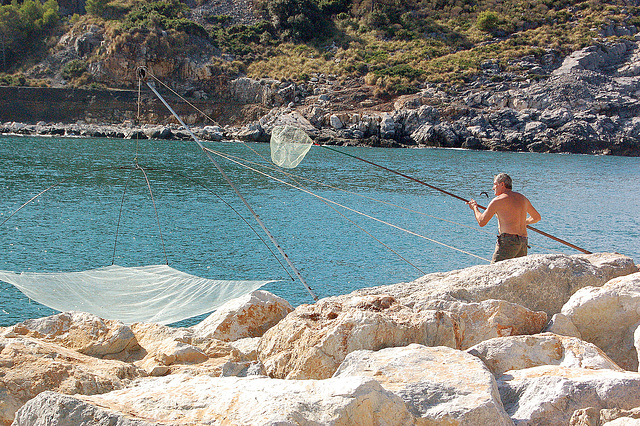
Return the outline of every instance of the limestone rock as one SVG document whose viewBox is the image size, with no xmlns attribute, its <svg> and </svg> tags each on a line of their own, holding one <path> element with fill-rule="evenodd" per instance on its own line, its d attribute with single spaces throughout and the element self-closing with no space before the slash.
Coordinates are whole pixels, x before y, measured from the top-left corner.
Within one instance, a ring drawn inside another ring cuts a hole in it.
<svg viewBox="0 0 640 426">
<path fill-rule="evenodd" d="M 344 301 L 334 298 L 324 299 L 313 305 L 301 305 L 283 320 L 264 334 L 260 341 L 258 349 L 259 359 L 265 366 L 267 372 L 271 377 L 293 379 L 319 379 L 331 377 L 348 353 L 361 349 L 378 350 L 386 347 L 405 346 L 411 343 L 418 343 L 428 346 L 457 346 L 456 333 L 457 324 L 449 313 L 429 310 L 417 313 L 395 301 L 391 296 L 373 296 L 353 297 Z"/>
<path fill-rule="evenodd" d="M 623 417 L 604 423 L 603 422 L 603 426 L 640 426 L 640 419 L 636 418 Z"/>
<path fill-rule="evenodd" d="M 593 407 L 589 407 L 584 409 L 576 410 L 571 417 L 569 425 L 572 426 L 579 426 L 630 425 L 640 425 L 640 408 L 636 408 L 631 410 L 622 410 L 617 408 L 597 410 Z"/>
<path fill-rule="evenodd" d="M 549 426 L 568 424 L 573 413 L 577 410 L 592 407 L 598 410 L 612 407 L 628 410 L 640 406 L 640 373 L 605 370 L 596 370 L 577 368 L 567 368 L 559 366 L 541 366 L 527 369 L 508 371 L 497 379 L 498 386 L 504 407 L 516 425 Z"/>
<path fill-rule="evenodd" d="M 638 359 L 640 360 L 640 326 L 638 326 L 635 331 L 634 334 L 634 346 L 635 346 Z M 639 365 L 638 371 L 640 372 L 640 367 Z"/>
<path fill-rule="evenodd" d="M 467 352 L 480 358 L 492 372 L 495 376 L 499 376 L 510 370 L 518 370 L 547 365 L 556 365 L 571 368 L 606 369 L 622 371 L 601 349 L 594 345 L 576 338 L 557 335 L 550 333 L 545 333 L 531 336 L 516 336 L 492 339 L 480 343 L 471 348 Z"/>
<path fill-rule="evenodd" d="M 400 396 L 406 403 L 410 412 L 425 424 L 478 425 L 513 425 L 503 408 L 494 378 L 480 360 L 461 351 L 445 347 L 426 347 L 415 343 L 405 347 L 387 348 L 376 352 L 365 350 L 352 352 L 347 356 L 334 375 L 334 378 L 354 376 L 362 376 L 374 378 L 386 389 Z"/>
<path fill-rule="evenodd" d="M 26 402 L 41 392 L 48 390 L 69 394 L 93 394 L 106 392 L 124 387 L 133 379 L 144 375 L 143 371 L 130 364 L 114 360 L 104 360 L 82 354 L 54 343 L 22 336 L 11 338 L 0 338 L 0 424 L 9 425 L 13 419 L 15 412 Z"/>
<path fill-rule="evenodd" d="M 440 300 L 428 301 L 420 308 L 425 309 L 447 311 L 454 315 L 458 323 L 458 331 L 459 337 L 457 348 L 464 350 L 480 342 L 497 337 L 540 333 L 547 321 L 547 315 L 544 311 L 535 312 L 516 304 L 500 300 L 488 300 L 477 303 L 469 303 Z"/>
<path fill-rule="evenodd" d="M 582 337 L 580 333 L 573 323 L 564 315 L 562 313 L 558 313 L 553 315 L 553 316 L 543 331 L 560 335 L 576 337 L 581 339 Z"/>
<path fill-rule="evenodd" d="M 170 372 L 175 373 L 181 371 L 197 371 L 204 374 L 219 375 L 222 366 L 232 353 L 232 349 L 227 343 L 214 339 L 203 339 L 195 337 L 193 331 L 188 329 L 174 328 L 158 324 L 136 323 L 131 326 L 140 345 L 143 349 L 142 359 L 135 361 L 136 365 L 145 370 L 149 375 L 160 376 Z"/>
<path fill-rule="evenodd" d="M 158 424 L 130 418 L 120 413 L 90 405 L 74 397 L 48 391 L 41 393 L 25 405 L 16 415 L 13 426 L 48 426 L 54 424 L 62 426 L 70 425 L 101 425 L 126 426 L 150 426 Z"/>
<path fill-rule="evenodd" d="M 275 325 L 293 310 L 290 304 L 285 300 L 267 291 L 258 290 L 244 296 L 232 300 L 226 303 L 200 323 L 192 327 L 197 338 L 212 338 L 225 341 L 231 341 L 251 337 L 260 337 L 268 329 Z"/>
<path fill-rule="evenodd" d="M 613 279 L 601 287 L 590 287 L 584 288 L 575 293 L 562 309 L 562 313 L 568 317 L 580 332 L 583 339 L 596 345 L 603 350 L 619 365 L 628 370 L 638 370 L 638 357 L 634 344 L 634 333 L 640 322 L 640 272 L 630 275 Z"/>
<path fill-rule="evenodd" d="M 382 424 L 404 426 L 414 422 L 401 398 L 383 389 L 377 381 L 368 378 L 354 377 L 313 381 L 278 380 L 261 377 L 242 378 L 230 377 L 216 378 L 205 376 L 195 377 L 181 374 L 137 381 L 133 387 L 94 397 L 77 396 L 77 402 L 70 401 L 68 397 L 51 393 L 45 393 L 26 404 L 17 415 L 15 426 L 35 425 L 45 414 L 59 424 L 94 424 L 93 418 L 109 418 L 110 424 L 125 425 L 137 425 L 146 423 L 125 423 L 144 420 L 149 424 L 226 424 L 254 426 L 267 425 L 326 424 L 341 426 Z"/>
<path fill-rule="evenodd" d="M 353 293 L 358 295 L 371 294 L 386 294 L 396 298 L 398 302 L 418 310 L 429 301 L 436 299 L 458 300 L 468 302 L 478 302 L 489 299 L 504 300 L 521 305 L 535 311 L 545 311 L 549 316 L 559 312 L 564 304 L 574 292 L 583 287 L 591 286 L 598 287 L 615 277 L 634 273 L 638 270 L 632 259 L 623 255 L 611 254 L 601 254 L 593 263 L 591 258 L 582 256 L 569 256 L 557 254 L 533 255 L 487 265 L 480 265 L 450 272 L 428 274 L 412 282 L 395 284 L 360 290 Z"/>
<path fill-rule="evenodd" d="M 9 328 L 3 335 L 8 336 L 27 336 L 54 343 L 87 355 L 103 358 L 118 359 L 124 359 L 140 349 L 131 329 L 120 321 L 102 319 L 92 314 L 80 312 L 66 312 L 38 319 L 30 319 Z"/>
<path fill-rule="evenodd" d="M 579 51 L 573 53 L 565 59 L 561 67 L 554 71 L 554 74 L 557 75 L 569 73 L 576 69 L 583 70 L 597 70 L 604 69 L 618 65 L 626 55 L 628 50 L 628 44 L 623 41 L 618 43 L 608 43 L 598 46 L 589 46 Z"/>
</svg>

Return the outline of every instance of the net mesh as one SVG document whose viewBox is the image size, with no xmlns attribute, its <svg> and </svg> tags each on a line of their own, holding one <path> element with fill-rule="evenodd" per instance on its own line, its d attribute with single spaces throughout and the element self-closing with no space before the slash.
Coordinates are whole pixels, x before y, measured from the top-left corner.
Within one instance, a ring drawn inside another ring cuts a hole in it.
<svg viewBox="0 0 640 426">
<path fill-rule="evenodd" d="M 226 302 L 255 290 L 272 281 L 212 280 L 184 273 L 165 265 L 156 265 L 137 267 L 124 267 L 114 265 L 96 269 L 78 272 L 54 273 L 41 273 L 0 271 L 0 280 L 13 285 L 29 298 L 58 311 L 80 311 L 94 314 L 102 318 L 119 320 L 127 324 L 138 322 L 149 322 L 163 324 L 168 324 L 213 311 Z"/>
<path fill-rule="evenodd" d="M 270 142 L 271 156 L 272 162 L 280 167 L 287 168 L 295 168 L 304 158 L 313 144 L 312 140 L 303 130 L 289 125 L 283 126 L 275 126 L 272 130 Z"/>
</svg>

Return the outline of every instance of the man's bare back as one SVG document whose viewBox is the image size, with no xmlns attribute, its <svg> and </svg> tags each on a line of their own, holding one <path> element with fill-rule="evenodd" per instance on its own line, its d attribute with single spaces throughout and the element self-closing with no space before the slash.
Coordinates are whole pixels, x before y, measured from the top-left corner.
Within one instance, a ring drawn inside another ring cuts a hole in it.
<svg viewBox="0 0 640 426">
<path fill-rule="evenodd" d="M 508 175 L 501 173 L 495 177 L 493 188 L 495 197 L 489 204 L 484 212 L 480 212 L 477 202 L 473 199 L 468 202 L 469 206 L 473 211 L 478 224 L 482 227 L 486 225 L 495 214 L 498 218 L 498 229 L 500 235 L 498 239 L 498 247 L 500 244 L 500 236 L 506 235 L 523 237 L 520 244 L 524 245 L 523 249 L 516 252 L 514 256 L 526 255 L 526 251 L 527 225 L 536 223 L 541 220 L 541 216 L 526 197 L 519 193 L 512 191 L 511 186 L 511 179 Z M 494 262 L 499 249 L 497 246 L 494 256 Z"/>
<path fill-rule="evenodd" d="M 498 227 L 499 233 L 503 233 L 514 234 L 523 236 L 527 236 L 527 215 L 530 211 L 535 210 L 527 198 L 521 194 L 513 191 L 509 191 L 494 198 L 488 207 L 486 211 L 494 211 L 498 218 Z"/>
</svg>

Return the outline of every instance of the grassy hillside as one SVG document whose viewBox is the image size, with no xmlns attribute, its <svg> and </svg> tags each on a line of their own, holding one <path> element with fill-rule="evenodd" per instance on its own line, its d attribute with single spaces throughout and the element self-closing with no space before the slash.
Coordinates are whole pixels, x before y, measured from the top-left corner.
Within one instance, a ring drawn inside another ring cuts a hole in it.
<svg viewBox="0 0 640 426">
<path fill-rule="evenodd" d="M 562 56 L 602 38 L 606 27 L 640 27 L 640 8 L 626 1 L 566 0 L 408 0 L 254 0 L 252 12 L 243 18 L 225 13 L 202 0 L 164 0 L 155 2 L 136 0 L 86 0 L 87 15 L 52 18 L 33 31 L 19 30 L 28 24 L 9 24 L 30 19 L 22 10 L 24 3 L 15 1 L 0 8 L 0 56 L 1 84 L 47 84 L 26 79 L 21 74 L 53 52 L 55 44 L 65 33 L 94 24 L 105 28 L 105 46 L 74 62 L 65 64 L 68 80 L 80 86 L 100 83 L 90 76 L 89 65 L 130 44 L 145 44 L 145 49 L 155 50 L 159 56 L 194 55 L 216 65 L 219 74 L 227 76 L 247 75 L 254 78 L 267 77 L 283 80 L 305 81 L 320 73 L 335 75 L 339 78 L 362 77 L 366 83 L 376 86 L 380 94 L 398 94 L 415 92 L 425 82 L 459 85 L 469 84 L 488 62 L 520 78 L 544 78 L 529 68 L 523 68 L 518 58 L 529 57 L 534 62 L 543 63 L 548 55 Z M 28 55 L 17 54 L 26 41 L 30 47 Z M 47 0 L 49 10 L 55 0 Z"/>
</svg>

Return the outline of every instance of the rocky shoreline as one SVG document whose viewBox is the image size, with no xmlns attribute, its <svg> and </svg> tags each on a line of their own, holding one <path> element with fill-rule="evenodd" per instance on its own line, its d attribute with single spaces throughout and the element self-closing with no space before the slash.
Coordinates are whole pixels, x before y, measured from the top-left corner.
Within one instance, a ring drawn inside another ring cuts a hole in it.
<svg viewBox="0 0 640 426">
<path fill-rule="evenodd" d="M 67 312 L 45 318 L 29 320 L 0 330 L 0 424 L 17 426 L 63 424 L 162 425 L 376 425 L 605 425 L 640 424 L 640 374 L 637 367 L 640 350 L 640 271 L 631 258 L 616 254 L 601 253 L 590 255 L 536 255 L 444 273 L 432 273 L 411 282 L 364 289 L 293 308 L 284 299 L 260 290 L 229 302 L 193 328 L 174 328 L 153 324 L 137 323 L 129 325 L 79 312 Z"/>
<path fill-rule="evenodd" d="M 485 150 L 571 153 L 640 156 L 640 47 L 640 41 L 623 40 L 592 45 L 563 59 L 552 53 L 543 58 L 527 57 L 519 59 L 509 66 L 529 70 L 530 79 L 517 78 L 498 64 L 490 61 L 483 65 L 483 74 L 462 89 L 445 91 L 434 85 L 428 85 L 416 94 L 402 96 L 385 103 L 373 96 L 363 83 L 358 81 L 338 82 L 334 77 L 321 75 L 301 84 L 262 79 L 239 78 L 228 83 L 228 99 L 241 106 L 252 107 L 255 118 L 219 124 L 204 125 L 195 118 L 189 123 L 202 140 L 224 140 L 267 141 L 274 125 L 293 124 L 307 131 L 317 142 L 329 144 L 390 147 L 447 147 Z M 0 133 L 8 134 L 128 138 L 180 139 L 190 137 L 184 130 L 174 124 L 136 125 L 132 119 L 116 124 L 103 124 L 98 117 L 91 116 L 71 124 L 42 122 L 31 124 L 10 122 L 0 126 Z M 193 96 L 204 102 L 211 95 L 196 91 Z"/>
</svg>

